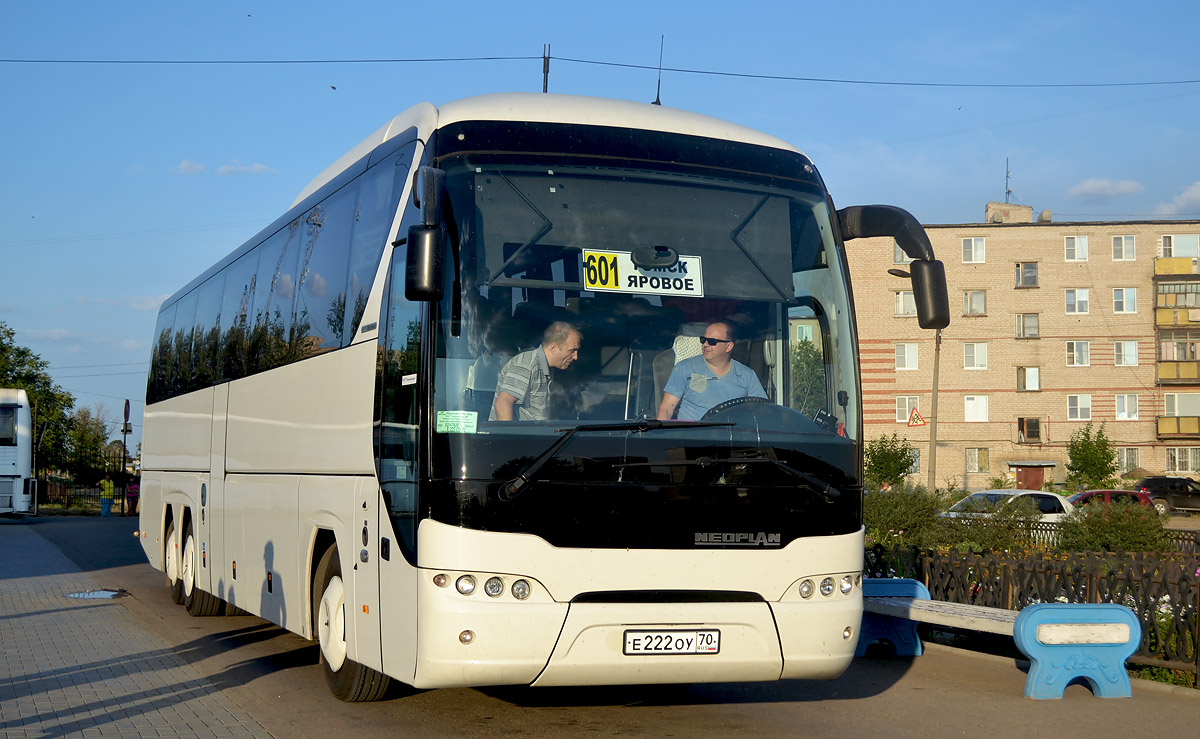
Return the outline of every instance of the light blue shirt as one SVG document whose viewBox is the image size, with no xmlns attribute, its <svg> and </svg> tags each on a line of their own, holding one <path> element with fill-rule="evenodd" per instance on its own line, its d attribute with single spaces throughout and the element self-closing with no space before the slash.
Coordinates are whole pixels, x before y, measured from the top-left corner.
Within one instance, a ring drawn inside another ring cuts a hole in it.
<svg viewBox="0 0 1200 739">
<path fill-rule="evenodd" d="M 681 361 L 675 365 L 664 389 L 665 393 L 680 398 L 676 418 L 683 420 L 698 420 L 713 406 L 730 399 L 751 396 L 766 398 L 766 394 L 756 374 L 745 365 L 732 359 L 730 370 L 723 376 L 718 376 L 704 360 L 701 354 Z"/>
</svg>

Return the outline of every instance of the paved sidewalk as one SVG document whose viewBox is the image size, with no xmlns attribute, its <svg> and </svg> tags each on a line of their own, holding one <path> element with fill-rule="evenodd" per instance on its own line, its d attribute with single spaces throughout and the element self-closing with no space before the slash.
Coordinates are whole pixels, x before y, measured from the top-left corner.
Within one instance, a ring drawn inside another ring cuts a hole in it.
<svg viewBox="0 0 1200 739">
<path fill-rule="evenodd" d="M 35 737 L 271 737 L 264 728 L 184 662 L 158 638 L 137 623 L 118 599 L 88 600 L 68 598 L 67 594 L 96 590 L 102 587 L 27 525 L 0 525 L 0 739 Z"/>
</svg>

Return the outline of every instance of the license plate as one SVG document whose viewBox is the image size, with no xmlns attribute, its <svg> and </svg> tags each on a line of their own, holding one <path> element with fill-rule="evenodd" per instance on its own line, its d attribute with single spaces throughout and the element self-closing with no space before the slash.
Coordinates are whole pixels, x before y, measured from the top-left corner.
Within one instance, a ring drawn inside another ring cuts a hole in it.
<svg viewBox="0 0 1200 739">
<path fill-rule="evenodd" d="M 624 655 L 714 654 L 720 653 L 720 631 L 715 629 L 705 630 L 629 630 L 624 632 Z"/>
</svg>

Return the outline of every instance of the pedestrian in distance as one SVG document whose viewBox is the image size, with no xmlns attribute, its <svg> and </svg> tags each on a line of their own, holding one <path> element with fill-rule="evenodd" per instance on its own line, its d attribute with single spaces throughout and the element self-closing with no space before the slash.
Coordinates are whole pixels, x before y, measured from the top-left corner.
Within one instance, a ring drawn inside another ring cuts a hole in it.
<svg viewBox="0 0 1200 739">
<path fill-rule="evenodd" d="M 115 486 L 111 478 L 110 473 L 105 472 L 104 479 L 98 482 L 101 492 L 100 496 L 101 510 L 101 517 L 110 517 L 114 496 Z"/>
<path fill-rule="evenodd" d="M 130 481 L 126 489 L 126 514 L 131 516 L 136 514 L 140 491 L 136 478 Z"/>
</svg>

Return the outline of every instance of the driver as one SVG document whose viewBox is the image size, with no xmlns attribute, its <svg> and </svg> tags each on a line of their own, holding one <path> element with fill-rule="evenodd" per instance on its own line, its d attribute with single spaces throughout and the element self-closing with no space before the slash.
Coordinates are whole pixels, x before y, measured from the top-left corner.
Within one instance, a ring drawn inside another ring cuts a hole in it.
<svg viewBox="0 0 1200 739">
<path fill-rule="evenodd" d="M 701 355 L 686 358 L 675 365 L 665 386 L 663 398 L 656 416 L 661 420 L 671 420 L 678 408 L 678 418 L 682 420 L 698 420 L 710 409 L 720 403 L 733 399 L 751 396 L 765 398 L 766 394 L 755 372 L 745 365 L 732 359 L 731 355 L 736 339 L 731 323 L 721 321 L 708 324 L 702 338 Z"/>
</svg>

